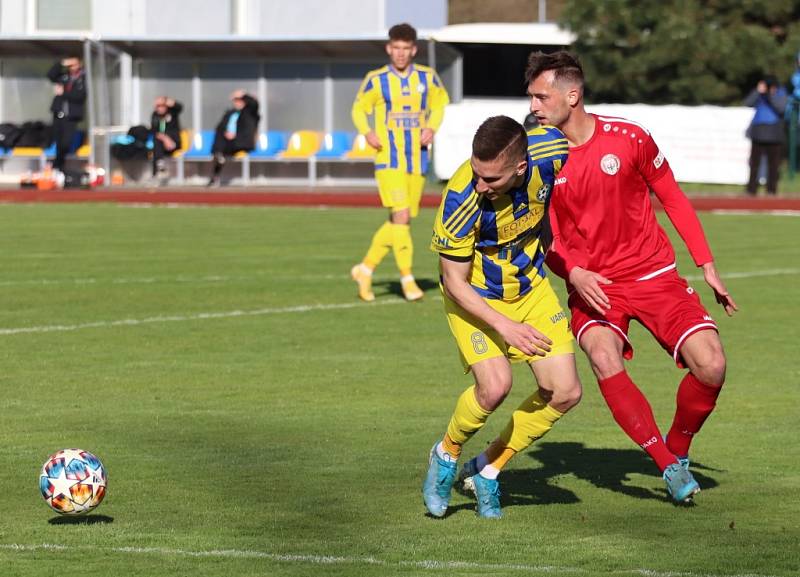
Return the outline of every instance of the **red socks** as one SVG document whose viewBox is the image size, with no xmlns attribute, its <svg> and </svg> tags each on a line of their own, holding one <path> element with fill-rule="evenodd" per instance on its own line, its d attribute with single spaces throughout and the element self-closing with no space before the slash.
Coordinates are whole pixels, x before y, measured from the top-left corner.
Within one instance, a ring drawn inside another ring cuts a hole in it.
<svg viewBox="0 0 800 577">
<path fill-rule="evenodd" d="M 688 455 L 690 445 L 694 434 L 698 432 L 709 415 L 715 407 L 717 398 L 721 391 L 721 387 L 714 387 L 701 382 L 691 373 L 687 373 L 679 386 L 677 393 L 677 405 L 676 412 L 672 426 L 667 436 L 669 448 L 675 455 L 682 456 Z"/>
<path fill-rule="evenodd" d="M 628 436 L 648 453 L 662 472 L 669 465 L 677 462 L 675 455 L 665 446 L 658 428 L 650 404 L 624 370 L 608 378 L 598 380 L 601 392 L 615 420 Z"/>
</svg>

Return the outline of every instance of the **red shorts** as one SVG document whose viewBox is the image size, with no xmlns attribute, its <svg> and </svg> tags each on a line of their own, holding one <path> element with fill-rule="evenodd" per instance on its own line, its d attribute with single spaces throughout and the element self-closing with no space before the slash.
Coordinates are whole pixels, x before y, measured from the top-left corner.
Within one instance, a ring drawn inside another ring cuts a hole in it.
<svg viewBox="0 0 800 577">
<path fill-rule="evenodd" d="M 604 316 L 594 310 L 575 292 L 570 294 L 568 302 L 572 314 L 571 327 L 578 344 L 583 333 L 596 324 L 603 324 L 613 329 L 623 341 L 623 354 L 626 359 L 633 358 L 633 347 L 627 336 L 630 319 L 635 319 L 648 329 L 665 350 L 672 355 L 678 367 L 685 367 L 679 353 L 680 347 L 688 336 L 702 330 L 718 330 L 716 324 L 704 307 L 694 289 L 673 269 L 648 280 L 617 282 L 601 287 L 610 300 L 611 307 Z"/>
</svg>

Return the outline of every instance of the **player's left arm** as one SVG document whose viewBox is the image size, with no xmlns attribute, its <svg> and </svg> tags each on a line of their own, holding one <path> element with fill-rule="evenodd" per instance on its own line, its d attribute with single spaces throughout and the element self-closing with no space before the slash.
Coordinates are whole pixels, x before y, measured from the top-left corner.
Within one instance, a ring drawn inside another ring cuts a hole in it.
<svg viewBox="0 0 800 577">
<path fill-rule="evenodd" d="M 449 102 L 449 96 L 446 89 L 438 76 L 437 72 L 432 72 L 432 81 L 429 86 L 430 110 L 428 113 L 425 127 L 421 132 L 421 146 L 427 146 L 431 144 L 435 133 L 440 127 L 444 117 L 444 112 L 446 107 Z"/>
<path fill-rule="evenodd" d="M 704 279 L 714 292 L 716 301 L 722 305 L 727 315 L 731 317 L 738 308 L 715 268 L 713 257 L 701 224 L 694 209 L 675 179 L 672 171 L 663 154 L 658 149 L 652 137 L 648 136 L 640 147 L 639 169 L 653 192 L 659 200 L 673 225 L 683 240 L 696 265 L 703 269 Z"/>
</svg>

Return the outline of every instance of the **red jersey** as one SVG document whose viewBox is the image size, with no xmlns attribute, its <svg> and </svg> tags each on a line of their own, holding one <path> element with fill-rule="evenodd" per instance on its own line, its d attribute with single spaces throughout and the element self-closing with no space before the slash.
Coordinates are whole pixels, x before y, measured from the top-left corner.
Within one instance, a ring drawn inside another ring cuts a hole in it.
<svg viewBox="0 0 800 577">
<path fill-rule="evenodd" d="M 595 119 L 595 132 L 585 144 L 570 148 L 568 160 L 559 174 L 551 197 L 550 216 L 554 239 L 547 261 L 552 270 L 565 278 L 575 265 L 596 272 L 611 280 L 625 281 L 651 278 L 676 266 L 674 250 L 663 228 L 658 224 L 650 198 L 650 189 L 657 195 L 673 224 L 685 242 L 697 266 L 713 260 L 701 226 L 691 205 L 677 184 L 668 163 L 647 130 L 639 124 L 623 119 L 592 115 Z"/>
</svg>

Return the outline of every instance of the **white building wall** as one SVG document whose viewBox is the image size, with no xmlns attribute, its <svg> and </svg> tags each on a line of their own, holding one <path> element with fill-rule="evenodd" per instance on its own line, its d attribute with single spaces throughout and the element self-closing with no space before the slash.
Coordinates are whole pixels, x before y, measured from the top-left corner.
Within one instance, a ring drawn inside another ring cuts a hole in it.
<svg viewBox="0 0 800 577">
<path fill-rule="evenodd" d="M 232 18 L 232 0 L 147 0 L 143 3 L 138 1 L 139 10 L 144 5 L 145 11 L 145 36 L 167 36 L 171 37 L 180 36 L 194 37 L 213 36 L 229 36 L 233 33 Z M 101 30 L 102 35 L 106 32 Z"/>
<path fill-rule="evenodd" d="M 281 0 L 261 0 L 258 18 L 259 34 L 278 37 L 297 36 L 321 36 L 325 35 L 338 36 L 373 34 L 382 32 L 379 20 L 380 4 L 385 0 L 338 0 L 334 2 L 327 0 L 296 0 L 289 2 Z"/>
<path fill-rule="evenodd" d="M 368 36 L 383 35 L 392 24 L 405 21 L 422 30 L 438 29 L 447 25 L 448 0 L 146 0 L 91 0 L 91 33 L 97 36 L 160 36 L 183 37 L 220 36 L 268 36 L 285 38 L 316 36 Z M 35 18 L 39 0 L 0 0 L 0 35 L 18 36 L 37 33 Z M 72 0 L 62 0 L 66 7 Z M 58 30 L 46 30 L 51 35 Z"/>
<path fill-rule="evenodd" d="M 103 1 L 94 1 L 92 7 L 92 26 L 95 33 L 112 36 L 142 36 L 146 33 L 145 18 L 145 4 L 139 0 L 114 0 L 113 2 Z"/>
<path fill-rule="evenodd" d="M 17 36 L 25 34 L 26 30 L 26 21 L 28 8 L 25 0 L 0 0 L 0 34 Z"/>
</svg>

